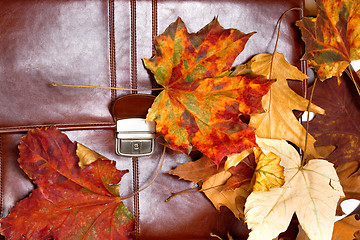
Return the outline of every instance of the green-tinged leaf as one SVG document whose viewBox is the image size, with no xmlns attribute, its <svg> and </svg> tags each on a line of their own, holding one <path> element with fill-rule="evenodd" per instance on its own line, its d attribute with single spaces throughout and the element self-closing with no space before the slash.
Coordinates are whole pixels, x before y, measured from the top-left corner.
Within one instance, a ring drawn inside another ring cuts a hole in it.
<svg viewBox="0 0 360 240">
<path fill-rule="evenodd" d="M 215 19 L 205 27 L 197 33 L 193 34 L 188 33 L 183 21 L 179 18 L 167 28 L 165 32 L 155 39 L 156 55 L 150 59 L 144 59 L 144 64 L 154 75 L 157 82 L 165 88 L 155 100 L 147 115 L 147 119 L 156 121 L 158 133 L 162 134 L 172 149 L 189 153 L 193 146 L 209 157 L 218 165 L 225 156 L 256 146 L 254 132 L 249 126 L 240 121 L 239 115 L 257 113 L 262 112 L 261 97 L 268 92 L 271 82 L 262 77 L 250 77 L 230 75 L 230 70 L 235 59 L 244 48 L 247 41 L 252 34 L 246 34 L 234 29 L 224 29 Z"/>
<path fill-rule="evenodd" d="M 302 59 L 309 60 L 310 65 L 314 66 L 320 79 L 324 80 L 333 76 L 340 76 L 349 65 L 352 60 L 360 59 L 360 28 L 359 24 L 360 18 L 360 0 L 317 0 L 318 14 L 316 18 L 306 17 L 296 23 L 301 29 L 303 39 L 305 43 L 305 53 Z"/>
</svg>

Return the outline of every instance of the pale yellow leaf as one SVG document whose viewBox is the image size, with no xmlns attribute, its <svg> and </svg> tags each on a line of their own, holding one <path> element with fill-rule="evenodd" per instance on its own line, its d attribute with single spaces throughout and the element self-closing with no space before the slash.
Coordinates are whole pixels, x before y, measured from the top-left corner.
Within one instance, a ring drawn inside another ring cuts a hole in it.
<svg viewBox="0 0 360 240">
<path fill-rule="evenodd" d="M 250 229 L 252 230 L 249 236 L 249 240 L 270 240 L 276 237 L 282 232 L 286 230 L 294 213 L 297 215 L 299 222 L 304 230 L 311 240 L 330 240 L 333 227 L 336 206 L 340 196 L 344 196 L 340 183 L 333 165 L 328 161 L 317 159 L 311 160 L 303 167 L 301 167 L 301 160 L 299 155 L 295 148 L 283 140 L 268 139 L 262 143 L 258 143 L 259 147 L 264 148 L 260 145 L 266 144 L 268 149 L 281 158 L 280 164 L 284 167 L 285 183 L 281 188 L 273 188 L 269 191 L 264 191 L 252 192 L 247 199 L 245 206 L 245 219 Z"/>
<path fill-rule="evenodd" d="M 272 58 L 272 54 L 261 54 L 257 55 L 246 64 L 237 69 L 238 73 L 248 74 L 250 72 L 256 75 L 261 75 L 277 80 L 271 86 L 270 91 L 262 98 L 262 104 L 265 112 L 258 114 L 252 114 L 249 125 L 255 128 L 255 132 L 258 137 L 276 139 L 284 139 L 292 142 L 302 149 L 305 150 L 305 141 L 306 131 L 293 114 L 293 110 L 306 111 L 309 101 L 296 93 L 288 86 L 287 79 L 298 80 L 302 81 L 308 77 L 296 68 L 287 62 L 282 54 L 276 52 L 273 59 L 272 71 L 270 77 L 270 69 Z M 315 157 L 321 157 L 316 151 L 314 147 L 315 139 L 309 134 L 307 144 L 307 153 Z M 316 105 L 310 104 L 309 112 L 324 114 L 324 110 Z"/>
</svg>

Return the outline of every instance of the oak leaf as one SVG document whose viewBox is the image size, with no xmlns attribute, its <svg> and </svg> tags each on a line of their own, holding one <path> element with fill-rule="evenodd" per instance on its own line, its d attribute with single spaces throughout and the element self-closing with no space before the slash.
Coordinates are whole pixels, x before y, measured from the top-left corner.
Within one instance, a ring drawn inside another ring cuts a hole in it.
<svg viewBox="0 0 360 240">
<path fill-rule="evenodd" d="M 344 195 L 333 165 L 327 161 L 318 159 L 310 160 L 305 166 L 301 167 L 301 160 L 299 154 L 294 147 L 283 140 L 271 140 L 268 141 L 269 147 L 273 147 L 272 152 L 281 157 L 281 164 L 284 168 L 285 182 L 283 186 L 279 188 L 273 188 L 269 191 L 260 191 L 252 192 L 247 199 L 245 206 L 245 219 L 251 231 L 249 235 L 249 240 L 259 239 L 263 240 L 276 238 L 282 232 L 286 230 L 295 212 L 299 222 L 311 240 L 312 239 L 330 240 L 333 227 L 333 222 L 337 203 L 340 197 Z"/>
<path fill-rule="evenodd" d="M 18 160 L 20 166 L 38 187 L 26 198 L 17 203 L 10 211 L 9 215 L 0 220 L 1 224 L 0 230 L 1 234 L 10 239 L 127 239 L 131 239 L 129 234 L 132 230 L 134 221 L 132 215 L 120 199 L 118 189 L 118 183 L 127 171 L 116 170 L 115 163 L 109 160 L 96 161 L 81 169 L 78 164 L 79 159 L 76 153 L 76 144 L 71 141 L 55 127 L 37 129 L 29 132 L 26 136 L 22 138 L 19 146 L 20 156 Z"/>
<path fill-rule="evenodd" d="M 155 100 L 146 118 L 157 122 L 156 128 L 158 133 L 162 134 L 172 149 L 179 150 L 188 154 L 193 146 L 209 157 L 217 164 L 225 157 L 232 153 L 239 152 L 256 145 L 254 131 L 239 119 L 239 115 L 245 114 L 258 113 L 262 112 L 261 98 L 268 90 L 272 82 L 261 77 L 250 78 L 245 76 L 230 75 L 233 62 L 242 51 L 247 41 L 253 33 L 245 34 L 235 29 L 223 29 L 216 18 L 197 33 L 189 34 L 182 20 L 179 18 L 167 28 L 164 33 L 155 38 L 156 55 L 149 59 L 144 59 L 145 66 L 153 73 L 156 81 L 165 88 Z"/>
<path fill-rule="evenodd" d="M 305 142 L 306 130 L 299 122 L 293 113 L 293 110 L 306 111 L 309 101 L 297 94 L 288 86 L 287 79 L 298 80 L 302 81 L 308 77 L 285 60 L 283 54 L 275 52 L 274 56 L 270 54 L 259 54 L 252 58 L 247 64 L 239 66 L 234 72 L 238 74 L 255 74 L 273 78 L 277 80 L 271 87 L 268 93 L 262 98 L 262 103 L 265 113 L 257 113 L 251 114 L 249 126 L 256 128 L 255 132 L 257 136 L 262 138 L 281 139 L 290 141 L 302 149 L 305 150 Z M 314 147 L 315 139 L 309 135 L 307 141 L 307 152 L 315 157 L 320 157 Z M 314 104 L 310 104 L 309 111 L 316 113 L 324 114 L 324 110 Z M 272 66 L 271 77 L 270 75 L 270 67 Z"/>
<path fill-rule="evenodd" d="M 305 43 L 305 52 L 303 59 L 308 60 L 309 64 L 315 67 L 318 77 L 323 80 L 336 76 L 339 77 L 348 66 L 352 60 L 360 59 L 360 29 L 359 25 L 360 17 L 360 5 L 359 1 L 349 0 L 338 0 L 334 1 L 318 0 L 316 2 L 318 10 L 318 14 L 316 18 L 310 17 L 305 17 L 296 23 L 301 30 L 303 39 Z"/>
</svg>

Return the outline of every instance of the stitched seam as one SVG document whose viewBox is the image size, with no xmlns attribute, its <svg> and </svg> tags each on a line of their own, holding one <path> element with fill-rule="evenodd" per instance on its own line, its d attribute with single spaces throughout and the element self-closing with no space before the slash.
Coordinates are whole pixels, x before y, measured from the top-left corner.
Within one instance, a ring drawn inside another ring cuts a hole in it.
<svg viewBox="0 0 360 240">
<path fill-rule="evenodd" d="M 3 160 L 4 162 L 3 155 L 3 138 L 1 134 L 0 136 L 0 199 L 0 216 L 3 217 L 4 212 L 3 205 L 4 207 L 3 196 L 3 177 L 3 169 L 4 165 Z"/>
<path fill-rule="evenodd" d="M 140 197 L 138 192 L 134 197 L 134 202 L 133 204 L 134 208 L 135 226 L 134 224 L 135 235 L 135 239 L 138 240 L 140 239 Z M 132 158 L 133 170 L 133 191 L 135 192 L 139 190 L 139 165 L 137 156 Z"/>
<path fill-rule="evenodd" d="M 136 29 L 136 0 L 130 0 L 131 20 L 131 88 L 136 90 L 137 86 L 137 55 L 136 42 L 137 38 Z M 136 94 L 137 92 L 138 91 L 134 90 L 133 89 L 132 94 Z"/>
<path fill-rule="evenodd" d="M 116 60 L 115 41 L 115 23 L 114 25 L 115 19 L 115 7 L 114 0 L 109 0 L 109 44 L 110 64 L 110 81 L 111 87 L 116 87 Z M 116 98 L 116 90 L 112 88 L 111 93 L 111 101 L 114 102 Z"/>
<path fill-rule="evenodd" d="M 12 131 L 17 130 L 22 131 L 30 129 L 38 128 L 43 127 L 48 127 L 54 125 L 58 127 L 64 127 L 62 128 L 71 127 L 96 127 L 113 128 L 115 127 L 115 123 L 109 122 L 106 122 L 102 123 L 84 123 L 64 124 L 46 124 L 32 125 L 20 126 L 8 127 L 4 127 L 0 128 L 0 134 L 1 132 Z"/>
</svg>

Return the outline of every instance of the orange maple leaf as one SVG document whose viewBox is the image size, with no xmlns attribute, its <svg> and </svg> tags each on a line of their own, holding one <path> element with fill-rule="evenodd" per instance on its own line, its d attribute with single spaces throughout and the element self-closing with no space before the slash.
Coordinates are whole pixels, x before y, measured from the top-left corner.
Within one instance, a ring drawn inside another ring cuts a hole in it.
<svg viewBox="0 0 360 240">
<path fill-rule="evenodd" d="M 176 22 L 172 23 L 163 34 L 155 38 L 156 55 L 149 59 L 144 59 L 145 66 L 154 73 L 156 81 L 165 88 L 155 100 L 146 118 L 157 122 L 157 132 L 161 133 L 172 149 L 189 153 L 194 146 L 209 157 L 217 164 L 226 156 L 256 146 L 254 131 L 239 119 L 239 115 L 247 115 L 253 113 L 258 113 L 262 112 L 261 97 L 268 92 L 269 87 L 272 82 L 262 77 L 251 78 L 243 76 L 231 76 L 231 68 L 235 59 L 242 51 L 247 41 L 253 33 L 245 34 L 235 29 L 223 29 L 216 18 L 197 33 L 189 34 L 182 20 L 178 18 Z"/>
</svg>

